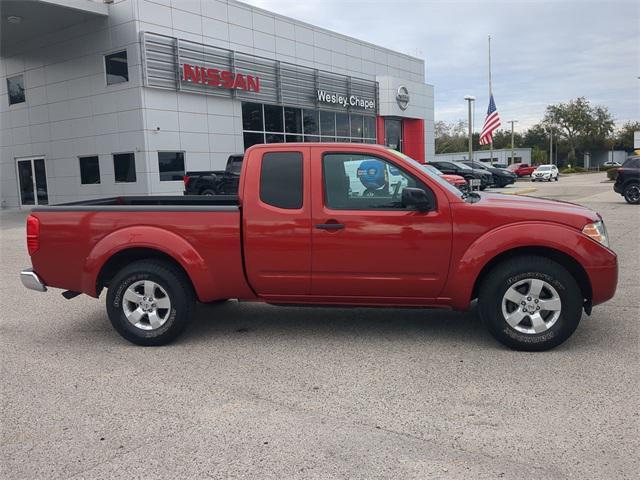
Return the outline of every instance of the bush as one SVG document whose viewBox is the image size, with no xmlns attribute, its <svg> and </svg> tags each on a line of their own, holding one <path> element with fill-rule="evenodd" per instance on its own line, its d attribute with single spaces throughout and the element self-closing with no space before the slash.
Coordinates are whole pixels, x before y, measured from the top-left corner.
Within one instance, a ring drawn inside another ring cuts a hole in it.
<svg viewBox="0 0 640 480">
<path fill-rule="evenodd" d="M 564 168 L 560 170 L 561 175 L 562 174 L 565 174 L 576 173 L 576 169 L 572 168 Z"/>
<path fill-rule="evenodd" d="M 612 167 L 607 169 L 607 178 L 610 180 L 615 180 L 617 176 L 618 171 L 617 167 Z"/>
</svg>

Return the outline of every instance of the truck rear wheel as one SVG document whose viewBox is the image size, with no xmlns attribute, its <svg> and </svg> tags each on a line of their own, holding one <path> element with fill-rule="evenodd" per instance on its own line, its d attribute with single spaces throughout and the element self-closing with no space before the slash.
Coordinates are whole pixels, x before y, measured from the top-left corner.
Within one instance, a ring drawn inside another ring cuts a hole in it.
<svg viewBox="0 0 640 480">
<path fill-rule="evenodd" d="M 571 336 L 579 324 L 582 313 L 583 296 L 575 278 L 561 265 L 545 257 L 531 256 L 522 256 L 500 264 L 492 270 L 484 280 L 480 288 L 478 310 L 483 321 L 492 335 L 499 341 L 512 349 L 526 351 L 544 351 L 558 346 Z"/>
<path fill-rule="evenodd" d="M 195 297 L 190 284 L 183 272 L 169 262 L 158 260 L 142 260 L 130 264 L 117 273 L 110 283 L 106 301 L 109 319 L 118 333 L 126 339 L 135 344 L 147 346 L 157 346 L 169 343 L 184 331 L 191 319 L 195 301 Z"/>
</svg>

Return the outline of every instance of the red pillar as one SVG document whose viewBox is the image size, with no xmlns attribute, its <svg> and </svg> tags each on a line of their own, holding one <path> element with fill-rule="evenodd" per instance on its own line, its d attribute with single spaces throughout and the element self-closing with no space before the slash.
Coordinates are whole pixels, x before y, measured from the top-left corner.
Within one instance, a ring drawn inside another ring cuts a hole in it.
<svg viewBox="0 0 640 480">
<path fill-rule="evenodd" d="M 376 133 L 377 143 L 381 145 L 385 145 L 384 122 L 384 117 L 380 116 L 376 116 Z"/>
<path fill-rule="evenodd" d="M 421 163 L 425 163 L 425 144 L 424 119 L 407 119 L 403 119 L 403 153 Z"/>
</svg>

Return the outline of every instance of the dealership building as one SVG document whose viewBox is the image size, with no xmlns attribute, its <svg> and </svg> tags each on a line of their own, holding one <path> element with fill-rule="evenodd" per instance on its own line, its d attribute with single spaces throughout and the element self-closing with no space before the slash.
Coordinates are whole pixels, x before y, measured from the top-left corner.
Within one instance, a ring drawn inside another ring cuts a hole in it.
<svg viewBox="0 0 640 480">
<path fill-rule="evenodd" d="M 182 194 L 184 172 L 223 169 L 228 157 L 257 143 L 300 142 L 354 142 L 387 144 L 420 161 L 434 158 L 434 111 L 433 86 L 426 84 L 424 60 L 231 0 L 35 0 L 30 2 L 1 0 L 0 123 L 0 201 L 3 208 L 57 203 L 115 195 Z"/>
</svg>

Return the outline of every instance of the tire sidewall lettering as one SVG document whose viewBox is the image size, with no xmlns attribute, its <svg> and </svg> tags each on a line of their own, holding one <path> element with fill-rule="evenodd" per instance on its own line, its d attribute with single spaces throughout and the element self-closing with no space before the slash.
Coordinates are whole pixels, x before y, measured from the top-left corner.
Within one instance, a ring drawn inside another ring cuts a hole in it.
<svg viewBox="0 0 640 480">
<path fill-rule="evenodd" d="M 516 341 L 526 343 L 532 344 L 545 342 L 551 340 L 556 337 L 556 330 L 561 326 L 563 319 L 562 313 L 555 324 L 547 331 L 541 334 L 533 334 L 529 335 L 520 333 L 508 325 L 502 314 L 501 302 L 506 291 L 513 285 L 525 279 L 537 279 L 545 281 L 554 287 L 560 296 L 564 305 L 564 293 L 566 289 L 564 285 L 557 279 L 550 275 L 540 272 L 524 272 L 507 278 L 506 283 L 506 288 L 501 289 L 501 293 L 498 297 L 498 304 L 497 313 L 501 318 L 504 324 L 503 333 Z"/>
</svg>

